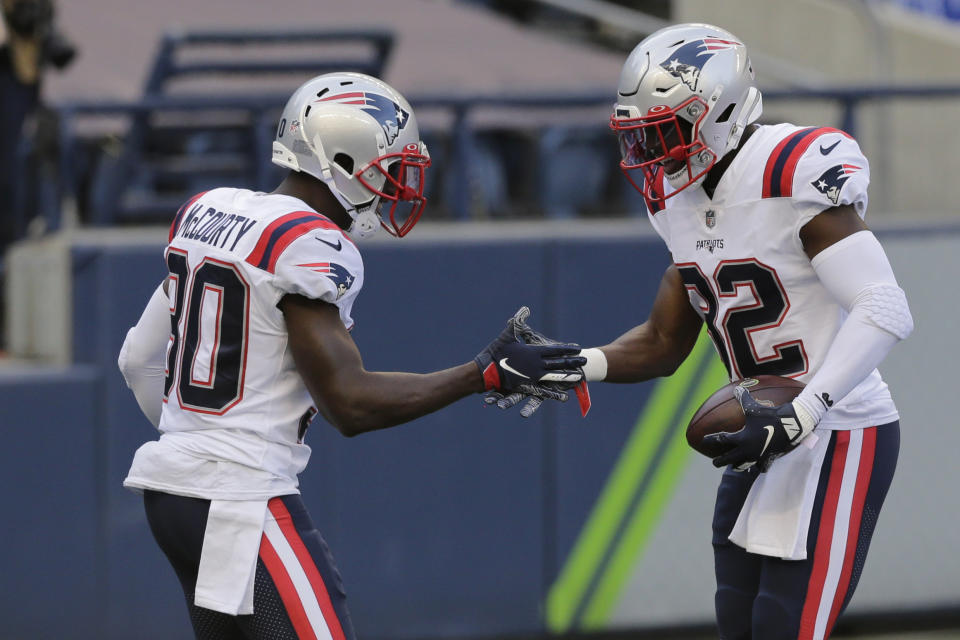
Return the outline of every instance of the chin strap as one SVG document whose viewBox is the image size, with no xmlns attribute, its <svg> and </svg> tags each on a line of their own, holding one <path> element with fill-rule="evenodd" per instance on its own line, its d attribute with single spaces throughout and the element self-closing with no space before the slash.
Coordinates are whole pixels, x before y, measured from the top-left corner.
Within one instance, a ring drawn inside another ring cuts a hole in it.
<svg viewBox="0 0 960 640">
<path fill-rule="evenodd" d="M 366 238 L 374 235 L 380 226 L 380 219 L 376 211 L 378 197 L 364 206 L 364 211 L 358 211 L 358 207 L 349 202 L 346 198 L 342 196 L 336 187 L 333 177 L 329 180 L 324 180 L 331 192 L 352 219 L 352 223 L 346 232 L 358 238 Z"/>
<path fill-rule="evenodd" d="M 353 222 L 347 231 L 352 235 L 362 238 L 366 238 L 374 235 L 380 226 L 380 218 L 372 208 L 361 213 L 357 213 L 353 220 Z"/>
<path fill-rule="evenodd" d="M 316 156 L 320 164 L 322 173 L 322 180 L 353 221 L 346 232 L 358 238 L 366 238 L 375 234 L 380 225 L 380 219 L 376 211 L 378 197 L 371 201 L 362 212 L 358 211 L 358 207 L 350 202 L 342 195 L 337 187 L 333 168 L 328 161 L 319 135 L 314 138 L 313 143 L 317 151 Z"/>
</svg>

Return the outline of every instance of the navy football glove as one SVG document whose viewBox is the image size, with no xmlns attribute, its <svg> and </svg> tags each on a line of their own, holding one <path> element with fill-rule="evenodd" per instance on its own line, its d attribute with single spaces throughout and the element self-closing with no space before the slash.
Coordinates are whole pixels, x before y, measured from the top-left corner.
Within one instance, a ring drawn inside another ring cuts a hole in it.
<svg viewBox="0 0 960 640">
<path fill-rule="evenodd" d="M 495 405 L 501 409 L 510 409 L 526 399 L 525 405 L 520 409 L 520 415 L 525 418 L 529 418 L 541 405 L 546 400 L 555 400 L 561 402 L 566 402 L 570 396 L 564 389 L 564 383 L 545 383 L 541 385 L 521 385 L 517 392 L 506 394 L 495 391 L 489 391 L 484 397 L 484 402 L 488 405 Z"/>
<path fill-rule="evenodd" d="M 521 384 L 514 392 L 504 393 L 494 390 L 489 391 L 483 399 L 487 405 L 495 405 L 501 409 L 509 409 L 526 400 L 520 411 L 521 417 L 528 418 L 538 409 L 545 400 L 553 400 L 565 403 L 569 397 L 567 391 L 576 386 L 578 398 L 581 404 L 581 410 L 584 414 L 589 407 L 589 396 L 586 392 L 586 382 L 582 380 L 578 382 L 544 382 L 540 384 Z M 526 324 L 526 320 L 529 315 L 529 309 L 523 307 L 510 321 L 513 325 L 514 334 L 524 343 L 532 345 L 575 347 L 580 345 L 560 343 L 545 336 Z M 574 363 L 580 365 L 582 357 L 578 356 Z M 582 393 L 579 387 L 583 387 Z M 583 406 L 586 401 L 587 407 Z"/>
<path fill-rule="evenodd" d="M 524 397 L 529 398 L 528 402 L 521 410 L 521 417 L 529 417 L 542 403 L 544 399 L 552 399 L 564 402 L 568 399 L 567 391 L 574 388 L 582 416 L 586 416 L 591 406 L 591 401 L 586 379 L 583 376 L 583 367 L 586 363 L 586 358 L 582 356 L 577 356 L 581 378 L 578 382 L 569 381 L 563 382 L 546 382 L 541 385 L 522 391 L 525 395 L 513 400 L 514 393 L 502 402 L 498 401 L 496 405 L 502 409 L 510 408 L 516 404 Z M 522 341 L 528 344 L 545 345 L 559 345 L 579 347 L 576 343 L 561 343 L 542 334 L 525 323 L 526 315 L 517 325 L 517 332 Z M 497 392 L 490 392 L 489 396 Z"/>
<path fill-rule="evenodd" d="M 500 392 L 506 397 L 516 392 L 551 399 L 565 399 L 564 390 L 554 387 L 545 391 L 538 390 L 547 383 L 574 384 L 583 378 L 581 368 L 586 362 L 585 358 L 576 355 L 580 350 L 579 345 L 557 343 L 543 337 L 525 324 L 530 312 L 524 305 L 509 321 L 502 333 L 474 358 L 483 378 L 486 389 Z M 515 400 L 509 406 L 515 405 L 520 400 Z"/>
<path fill-rule="evenodd" d="M 744 427 L 736 432 L 723 432 L 705 436 L 703 441 L 718 444 L 728 444 L 735 445 L 733 449 L 713 459 L 714 466 L 721 467 L 732 464 L 737 471 L 744 471 L 757 464 L 761 472 L 766 472 L 773 460 L 787 453 L 797 446 L 802 439 L 814 429 L 813 419 L 804 412 L 799 415 L 793 404 L 788 403 L 775 407 L 764 406 L 754 399 L 746 387 L 736 386 L 734 391 L 746 417 Z"/>
</svg>

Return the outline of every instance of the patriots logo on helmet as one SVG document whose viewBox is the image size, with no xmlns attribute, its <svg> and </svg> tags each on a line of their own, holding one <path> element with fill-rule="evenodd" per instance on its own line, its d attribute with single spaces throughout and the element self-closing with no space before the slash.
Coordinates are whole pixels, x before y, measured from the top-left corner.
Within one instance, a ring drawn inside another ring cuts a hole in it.
<svg viewBox="0 0 960 640">
<path fill-rule="evenodd" d="M 685 43 L 673 52 L 670 56 L 659 65 L 673 76 L 678 78 L 692 91 L 696 91 L 698 86 L 701 71 L 706 62 L 718 51 L 730 49 L 736 46 L 743 46 L 739 42 L 714 38 L 706 38 Z"/>
<path fill-rule="evenodd" d="M 368 113 L 375 118 L 384 130 L 388 145 L 393 144 L 400 132 L 407 124 L 410 114 L 398 104 L 384 95 L 360 91 L 355 91 L 325 96 L 316 102 L 333 102 L 360 106 L 361 110 Z"/>
<path fill-rule="evenodd" d="M 337 299 L 343 296 L 353 283 L 355 278 L 348 270 L 339 264 L 330 262 L 319 262 L 315 263 L 310 263 L 300 264 L 296 266 L 310 268 L 316 272 L 323 274 L 331 280 L 337 287 Z"/>
<path fill-rule="evenodd" d="M 825 171 L 818 179 L 811 182 L 811 185 L 821 193 L 827 196 L 834 205 L 838 204 L 840 193 L 844 184 L 850 177 L 854 173 L 862 168 L 851 164 L 840 164 L 832 167 Z"/>
</svg>

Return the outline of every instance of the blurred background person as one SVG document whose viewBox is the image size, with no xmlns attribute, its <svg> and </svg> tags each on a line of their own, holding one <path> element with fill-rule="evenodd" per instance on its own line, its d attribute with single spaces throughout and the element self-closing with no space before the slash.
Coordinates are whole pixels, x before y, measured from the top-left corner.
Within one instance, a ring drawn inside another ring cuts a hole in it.
<svg viewBox="0 0 960 640">
<path fill-rule="evenodd" d="M 22 232 L 22 221 L 18 213 L 21 190 L 18 185 L 26 178 L 22 160 L 25 150 L 25 121 L 36 113 L 41 104 L 41 88 L 44 69 L 49 65 L 63 70 L 76 56 L 76 48 L 54 28 L 55 11 L 52 0 L 2 0 L 3 28 L 0 34 L 0 141 L 0 251 Z"/>
</svg>

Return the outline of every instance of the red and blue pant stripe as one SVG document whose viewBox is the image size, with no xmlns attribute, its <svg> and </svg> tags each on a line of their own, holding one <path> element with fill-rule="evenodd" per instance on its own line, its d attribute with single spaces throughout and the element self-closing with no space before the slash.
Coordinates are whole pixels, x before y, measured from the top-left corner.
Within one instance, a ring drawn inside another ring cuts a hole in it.
<svg viewBox="0 0 960 640">
<path fill-rule="evenodd" d="M 751 638 L 776 638 L 804 640 L 824 640 L 829 638 L 839 616 L 849 603 L 859 580 L 878 515 L 893 477 L 899 450 L 899 422 L 848 431 L 834 431 L 822 466 L 808 534 L 806 560 L 790 561 L 749 553 L 727 539 L 757 473 L 726 471 L 720 485 L 714 519 L 714 551 L 717 588 L 715 604 L 720 635 L 723 640 L 743 640 Z"/>
<path fill-rule="evenodd" d="M 148 520 L 155 539 L 175 570 L 184 593 L 195 637 L 204 640 L 356 640 L 341 579 L 325 542 L 314 526 L 299 495 L 280 496 L 270 500 L 257 562 L 254 590 L 254 613 L 250 615 L 231 615 L 196 606 L 194 596 L 210 501 L 152 491 L 144 491 L 144 501 Z"/>
</svg>

